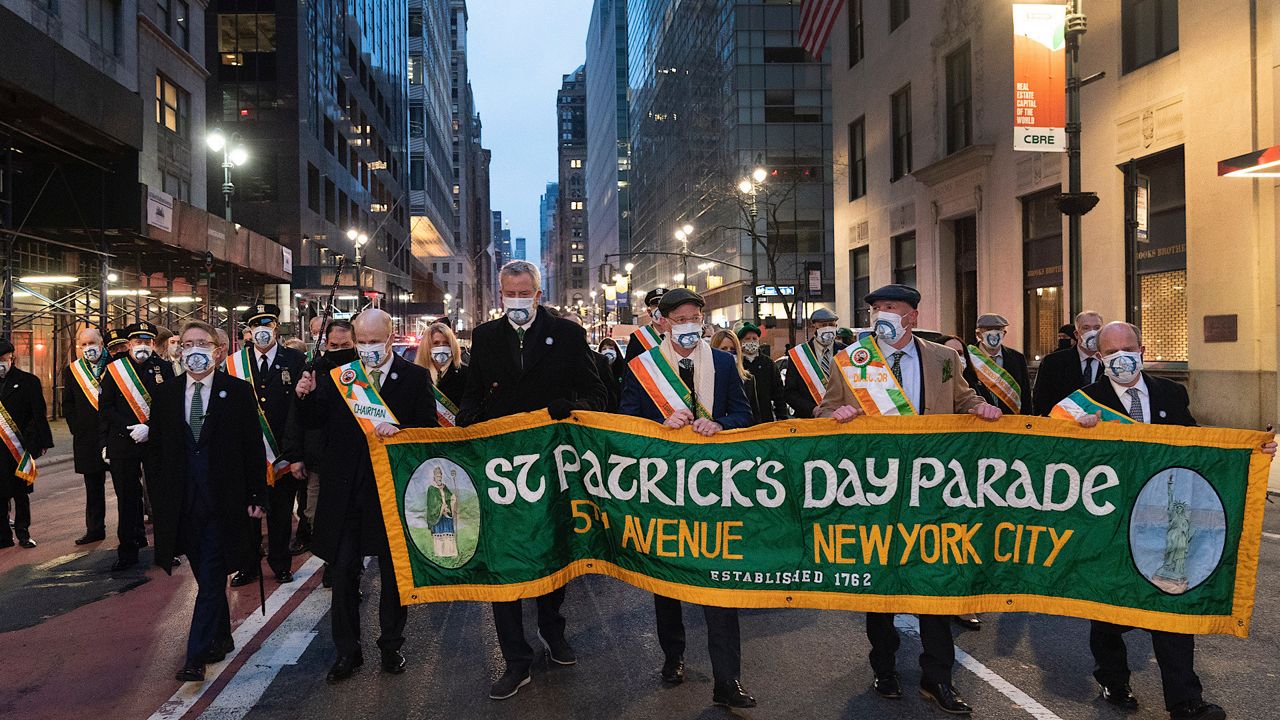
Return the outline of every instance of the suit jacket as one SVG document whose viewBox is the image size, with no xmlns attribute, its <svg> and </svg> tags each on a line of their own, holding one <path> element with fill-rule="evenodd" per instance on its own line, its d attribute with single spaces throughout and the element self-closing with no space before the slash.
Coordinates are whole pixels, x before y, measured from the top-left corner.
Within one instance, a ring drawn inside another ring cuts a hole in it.
<svg viewBox="0 0 1280 720">
<path fill-rule="evenodd" d="M 714 368 L 714 397 L 709 409 L 714 420 L 726 430 L 747 427 L 753 424 L 752 409 L 745 392 L 742 380 L 738 374 L 736 362 L 731 354 L 712 349 Z M 619 412 L 625 415 L 644 418 L 661 424 L 666 419 L 640 383 L 633 375 L 628 375 L 622 394 Z M 698 398 L 703 405 L 707 405 L 706 398 Z"/>
<path fill-rule="evenodd" d="M 100 388 L 99 419 L 100 445 L 107 449 L 108 457 L 113 460 L 140 458 L 149 452 L 147 443 L 135 443 L 130 436 L 128 427 L 139 423 L 122 390 L 118 387 L 109 372 L 104 371 Z M 175 377 L 169 362 L 153 354 L 145 363 L 138 363 L 130 355 L 125 360 L 131 363 L 153 401 L 159 387 L 173 381 Z"/>
<path fill-rule="evenodd" d="M 817 405 L 812 396 L 800 373 L 792 366 L 788 354 L 788 371 L 786 375 L 784 386 L 784 396 L 787 403 L 792 409 L 796 418 L 810 418 L 815 417 L 814 410 Z M 821 355 L 814 338 L 810 338 L 807 343 L 813 351 L 816 356 Z M 833 350 L 833 356 L 845 348 L 845 344 L 836 341 Z M 834 371 L 834 360 L 831 367 Z"/>
<path fill-rule="evenodd" d="M 1152 424 L 1165 425 L 1199 426 L 1189 409 L 1189 397 L 1185 387 L 1176 382 L 1144 373 L 1141 375 L 1145 381 L 1149 394 L 1151 417 L 1146 419 Z M 1117 396 L 1109 379 L 1104 378 L 1084 388 L 1084 392 L 1099 403 L 1128 416 L 1129 408 L 1127 398 L 1123 400 Z"/>
<path fill-rule="evenodd" d="M 1042 360 L 1037 373 L 1033 394 L 1035 415 L 1047 416 L 1054 406 L 1073 392 L 1091 383 L 1083 375 L 1079 354 L 1075 346 L 1050 353 Z M 1096 365 L 1099 380 L 1103 379 L 1100 360 Z"/>
<path fill-rule="evenodd" d="M 250 348 L 251 375 L 259 403 L 275 438 L 279 440 L 285 435 L 288 417 L 295 398 L 294 385 L 300 377 L 307 358 L 302 352 L 277 344 L 276 354 L 265 376 L 261 375 L 257 362 L 256 348 Z M 301 458 L 285 455 L 288 460 L 295 461 Z"/>
<path fill-rule="evenodd" d="M 47 417 L 47 408 L 41 383 L 38 377 L 12 365 L 0 382 L 0 399 L 17 428 L 25 450 L 34 458 L 38 458 L 49 448 L 53 447 L 53 440 Z M 15 477 L 17 462 L 6 447 L 0 447 L 0 483 L 11 482 L 15 484 L 13 489 L 30 493 L 34 487 Z M 8 521 L 1 516 L 0 521 Z"/>
<path fill-rule="evenodd" d="M 216 370 L 204 381 L 211 382 L 208 403 L 196 452 L 207 453 L 211 465 L 208 475 L 215 505 L 210 514 L 220 526 L 223 552 L 229 572 L 242 567 L 256 550 L 255 522 L 247 514 L 248 506 L 266 506 L 266 460 L 252 385 Z M 156 472 L 147 474 L 147 484 L 151 502 L 156 551 L 155 564 L 170 573 L 173 556 L 185 553 L 179 541 L 184 503 L 191 478 L 188 455 L 191 432 L 185 405 L 186 377 L 178 381 L 165 383 L 152 395 L 149 444 L 156 449 Z"/>
<path fill-rule="evenodd" d="M 73 452 L 74 470 L 81 474 L 104 471 L 108 468 L 101 458 L 100 414 L 79 384 L 69 366 L 62 369 L 62 411 L 73 437 Z M 105 365 L 100 372 L 105 375 Z"/>
<path fill-rule="evenodd" d="M 1025 356 L 1021 353 L 1006 346 L 1002 348 L 1003 368 L 1018 384 L 1021 391 L 1021 414 L 1028 415 L 1035 414 L 1032 391 Z M 970 359 L 966 358 L 967 364 L 964 371 L 964 377 L 967 383 L 987 402 L 998 407 L 1005 414 L 1014 414 L 1013 410 L 1000 401 L 981 381 L 976 372 Z"/>
<path fill-rule="evenodd" d="M 916 408 L 919 415 L 936 414 L 966 414 L 984 402 L 965 380 L 960 368 L 959 356 L 952 348 L 914 337 L 922 374 L 920 406 Z M 850 391 L 840 372 L 834 370 L 829 378 L 823 400 L 818 409 L 817 417 L 830 417 L 837 408 L 847 405 L 862 409 L 860 404 Z"/>
<path fill-rule="evenodd" d="M 440 375 L 436 384 L 442 393 L 457 407 L 461 401 L 465 391 L 469 366 L 461 365 L 456 368 L 451 364 L 444 373 Z"/>
<path fill-rule="evenodd" d="M 329 562 L 335 562 L 340 539 L 344 533 L 357 533 L 362 555 L 374 555 L 387 550 L 387 538 L 365 433 L 351 411 L 327 367 L 316 370 L 316 390 L 297 402 L 297 418 L 303 429 L 324 429 L 323 470 L 311 545 L 313 553 Z M 381 396 L 403 428 L 438 426 L 430 371 L 393 354 L 389 371 L 382 379 Z"/>
<path fill-rule="evenodd" d="M 607 403 L 607 392 L 592 359 L 583 328 L 570 321 L 554 317 L 539 307 L 535 318 L 526 332 L 522 353 L 515 330 L 505 317 L 484 323 L 474 329 L 472 339 L 472 362 L 469 367 L 466 387 L 458 418 L 460 427 L 515 414 L 545 409 L 555 400 L 567 400 L 574 409 L 604 411 Z"/>
</svg>

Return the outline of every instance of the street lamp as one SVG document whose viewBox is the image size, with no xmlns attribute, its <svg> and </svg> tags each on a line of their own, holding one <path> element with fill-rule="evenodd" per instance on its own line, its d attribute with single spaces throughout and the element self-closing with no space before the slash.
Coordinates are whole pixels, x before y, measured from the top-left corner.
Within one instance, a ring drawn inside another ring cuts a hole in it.
<svg viewBox="0 0 1280 720">
<path fill-rule="evenodd" d="M 345 235 L 354 243 L 355 255 L 355 284 L 358 296 L 361 292 L 362 278 L 363 270 L 362 265 L 363 259 L 362 252 L 362 248 L 369 240 L 368 236 L 355 228 L 350 228 Z"/>
<path fill-rule="evenodd" d="M 231 175 L 232 168 L 242 166 L 248 162 L 249 156 L 246 147 L 240 142 L 238 133 L 233 133 L 229 139 L 221 130 L 216 128 L 206 136 L 206 143 L 209 149 L 215 153 L 221 152 L 223 156 L 222 166 L 224 173 L 222 189 L 224 197 L 224 217 L 228 222 L 232 221 L 231 199 L 234 191 Z"/>
<path fill-rule="evenodd" d="M 689 248 L 688 244 L 691 239 L 695 229 L 693 225 L 686 223 L 675 231 L 674 236 L 682 244 L 680 252 L 682 266 L 681 279 L 686 278 L 688 274 L 687 261 L 688 263 Z"/>
<path fill-rule="evenodd" d="M 768 177 L 768 172 L 763 166 L 757 166 L 748 177 L 742 178 L 738 184 L 738 191 L 748 198 L 749 208 L 751 247 L 751 283 L 750 294 L 753 316 L 755 324 L 759 325 L 760 321 L 759 299 L 757 295 L 758 283 L 758 262 L 757 247 L 759 239 L 758 226 L 758 194 L 763 184 Z"/>
</svg>

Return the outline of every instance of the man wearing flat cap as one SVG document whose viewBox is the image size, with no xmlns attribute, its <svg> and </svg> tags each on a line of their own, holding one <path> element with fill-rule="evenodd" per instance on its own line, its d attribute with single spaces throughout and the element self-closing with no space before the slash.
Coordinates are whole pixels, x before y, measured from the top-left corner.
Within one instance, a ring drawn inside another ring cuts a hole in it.
<svg viewBox="0 0 1280 720">
<path fill-rule="evenodd" d="M 966 357 L 962 358 L 965 380 L 985 401 L 999 408 L 1004 414 L 1033 414 L 1032 391 L 1024 355 L 1018 351 L 1003 345 L 1009 323 L 1002 315 L 986 312 L 978 317 L 975 332 L 977 344 L 968 344 Z"/>
<path fill-rule="evenodd" d="M 0 548 L 13 547 L 15 534 L 20 546 L 27 549 L 37 547 L 30 535 L 31 513 L 29 496 L 33 489 L 37 470 L 35 461 L 54 445 L 46 414 L 46 406 L 41 383 L 38 377 L 15 366 L 15 346 L 6 338 L 0 340 L 0 431 L 4 436 L 5 448 L 0 450 Z M 11 533 L 8 515 L 9 500 L 14 506 L 13 527 Z"/>
<path fill-rule="evenodd" d="M 743 355 L 743 364 L 754 379 L 755 402 L 760 414 L 759 422 L 764 423 L 788 419 L 790 415 L 784 396 L 784 390 L 781 378 L 776 365 L 772 359 L 762 352 L 760 327 L 747 320 L 738 329 L 736 333 L 741 344 Z"/>
<path fill-rule="evenodd" d="M 822 399 L 824 389 L 830 374 L 833 356 L 845 347 L 837 338 L 839 317 L 827 308 L 818 307 L 809 317 L 810 337 L 807 342 L 793 346 L 788 352 L 789 365 L 785 377 L 785 397 L 796 418 L 815 418 L 815 409 Z"/>
<path fill-rule="evenodd" d="M 862 415 L 906 416 L 929 414 L 973 414 L 985 420 L 997 420 L 1002 414 L 998 408 L 983 401 L 964 379 L 958 354 L 953 349 L 915 337 L 912 330 L 918 326 L 920 293 L 912 287 L 894 284 L 880 288 L 865 297 L 871 309 L 874 332 L 837 355 L 817 416 L 848 422 Z M 921 656 L 921 694 L 949 713 L 967 715 L 973 711 L 952 686 L 952 676 L 955 654 L 949 616 L 919 615 L 919 624 L 923 652 Z M 873 689 L 884 698 L 899 699 L 902 695 L 894 658 L 900 642 L 892 613 L 867 613 L 866 632 L 871 643 L 870 662 L 875 676 Z"/>
<path fill-rule="evenodd" d="M 275 304 L 263 303 L 251 306 L 239 317 L 249 334 L 250 343 L 229 359 L 227 365 L 230 374 L 248 382 L 254 387 L 258 405 L 266 419 L 268 438 L 264 439 L 265 447 L 271 447 L 278 457 L 267 459 L 272 465 L 267 493 L 267 559 L 276 581 L 282 584 L 293 581 L 289 548 L 292 531 L 292 517 L 298 481 L 287 471 L 290 459 L 281 456 L 286 425 L 294 396 L 294 385 L 300 379 L 306 360 L 305 353 L 280 345 L 278 335 L 278 320 L 280 308 Z M 260 571 L 260 559 L 255 554 L 244 557 L 245 565 L 232 577 L 231 586 L 237 587 L 256 582 Z M 261 538 L 261 521 L 253 521 L 259 542 Z"/>
<path fill-rule="evenodd" d="M 119 548 L 111 571 L 121 571 L 138 563 L 138 549 L 147 545 L 144 523 L 144 491 L 142 483 L 143 471 L 152 476 L 156 473 L 154 453 L 148 445 L 150 408 L 154 392 L 163 384 L 174 379 L 171 365 L 155 355 L 153 344 L 158 332 L 155 325 L 145 320 L 127 326 L 128 352 L 110 363 L 101 379 L 99 404 L 99 430 L 106 460 L 110 463 L 112 482 L 117 501 Z"/>
<path fill-rule="evenodd" d="M 662 298 L 667 292 L 667 288 L 656 288 L 646 293 L 644 300 L 647 311 L 651 319 L 651 323 L 643 326 L 631 333 L 625 352 L 624 360 L 628 363 L 637 356 L 657 346 L 661 341 L 668 328 L 659 309 L 659 304 Z"/>
</svg>

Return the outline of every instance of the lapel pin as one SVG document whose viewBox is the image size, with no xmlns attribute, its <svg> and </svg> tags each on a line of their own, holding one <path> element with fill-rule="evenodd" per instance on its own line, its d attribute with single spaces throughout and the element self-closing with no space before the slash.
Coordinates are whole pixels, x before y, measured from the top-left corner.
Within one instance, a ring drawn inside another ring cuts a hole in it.
<svg viewBox="0 0 1280 720">
<path fill-rule="evenodd" d="M 1165 410 L 1162 410 L 1158 411 L 1158 416 L 1162 418 L 1163 418 L 1167 417 L 1167 413 Z"/>
<path fill-rule="evenodd" d="M 553 338 L 549 337 L 547 337 L 545 341 L 545 343 L 550 346 L 554 343 Z"/>
<path fill-rule="evenodd" d="M 227 392 L 224 390 L 220 390 L 217 397 L 225 399 L 227 396 Z"/>
<path fill-rule="evenodd" d="M 394 372 L 392 372 L 389 377 L 389 379 L 394 380 L 398 379 L 398 373 Z"/>
</svg>

